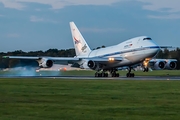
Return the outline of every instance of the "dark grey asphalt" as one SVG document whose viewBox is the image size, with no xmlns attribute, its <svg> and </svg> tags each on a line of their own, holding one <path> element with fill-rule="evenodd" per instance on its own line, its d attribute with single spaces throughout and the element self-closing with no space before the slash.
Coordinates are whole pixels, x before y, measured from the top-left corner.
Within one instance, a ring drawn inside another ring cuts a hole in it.
<svg viewBox="0 0 180 120">
<path fill-rule="evenodd" d="M 88 80 L 93 80 L 97 79 L 104 80 L 180 80 L 180 76 L 137 76 L 133 78 L 128 78 L 124 76 L 118 77 L 119 78 L 106 77 L 108 78 L 104 77 L 100 78 L 91 76 L 0 76 L 0 78 L 49 78 L 58 79 L 56 78 L 61 79 L 76 79 L 76 80 L 80 79 L 83 80 L 81 79 Z"/>
</svg>

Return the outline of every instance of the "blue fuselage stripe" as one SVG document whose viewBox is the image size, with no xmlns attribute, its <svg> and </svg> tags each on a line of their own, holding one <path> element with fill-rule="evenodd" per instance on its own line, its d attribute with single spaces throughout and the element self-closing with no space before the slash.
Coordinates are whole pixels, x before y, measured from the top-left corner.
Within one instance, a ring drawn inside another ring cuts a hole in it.
<svg viewBox="0 0 180 120">
<path fill-rule="evenodd" d="M 150 49 L 161 48 L 158 46 L 151 46 L 149 47 L 145 47 L 133 49 L 123 51 L 112 53 L 107 54 L 98 56 L 99 57 L 106 57 L 114 55 L 127 53 L 132 52 L 145 50 Z"/>
</svg>

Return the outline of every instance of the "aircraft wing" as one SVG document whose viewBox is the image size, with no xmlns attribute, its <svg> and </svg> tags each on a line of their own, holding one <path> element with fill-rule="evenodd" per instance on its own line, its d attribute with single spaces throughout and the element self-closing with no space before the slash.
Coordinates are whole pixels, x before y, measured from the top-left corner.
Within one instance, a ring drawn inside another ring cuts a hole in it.
<svg viewBox="0 0 180 120">
<path fill-rule="evenodd" d="M 3 56 L 3 58 L 16 59 L 24 59 L 35 60 L 39 60 L 44 58 L 49 60 L 58 61 L 78 61 L 79 59 L 80 58 L 72 57 L 55 57 L 41 56 L 36 57 L 24 56 Z"/>
<path fill-rule="evenodd" d="M 83 59 L 84 60 L 91 61 L 99 63 L 107 64 L 109 63 L 113 64 L 113 63 L 122 61 L 124 59 L 121 57 L 111 57 L 113 58 L 105 57 L 99 57 L 85 58 L 69 57 L 56 57 L 40 56 L 35 57 L 27 56 L 3 56 L 3 58 L 8 59 L 19 59 L 24 60 L 22 59 L 27 60 L 36 60 L 39 64 L 40 67 L 44 67 L 44 68 L 48 67 L 52 67 L 53 64 L 59 64 L 64 65 L 71 64 L 75 65 L 73 64 L 82 64 Z"/>
<path fill-rule="evenodd" d="M 33 57 L 21 56 L 3 56 L 3 58 L 8 59 L 28 59 L 37 60 L 41 57 Z"/>
<path fill-rule="evenodd" d="M 76 62 L 81 60 L 84 59 L 92 60 L 98 62 L 104 62 L 108 61 L 106 62 L 111 61 L 121 61 L 124 59 L 121 57 L 111 57 L 113 58 L 109 57 L 99 57 L 85 58 L 70 57 L 55 57 L 41 56 L 34 57 L 28 56 L 3 56 L 3 58 L 10 59 L 24 59 L 35 60 L 39 60 L 44 58 L 49 60 L 58 61 L 76 61 Z"/>
<path fill-rule="evenodd" d="M 75 57 L 56 57 L 40 56 L 35 57 L 27 56 L 3 56 L 4 59 L 14 59 L 29 60 L 36 60 L 39 64 L 40 67 L 44 67 L 44 68 L 48 67 L 52 67 L 53 64 L 60 64 L 64 65 L 76 63 L 76 62 L 80 61 L 80 59 Z"/>
</svg>

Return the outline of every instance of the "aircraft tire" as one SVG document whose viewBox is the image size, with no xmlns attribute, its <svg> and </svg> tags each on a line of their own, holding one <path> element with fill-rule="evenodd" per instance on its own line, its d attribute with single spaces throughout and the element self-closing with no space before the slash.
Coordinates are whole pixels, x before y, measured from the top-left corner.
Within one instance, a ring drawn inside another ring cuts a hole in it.
<svg viewBox="0 0 180 120">
<path fill-rule="evenodd" d="M 98 77 L 102 77 L 102 73 L 98 73 Z"/>
<path fill-rule="evenodd" d="M 144 68 L 143 72 L 148 72 L 149 70 L 149 68 Z"/>
<path fill-rule="evenodd" d="M 116 77 L 119 77 L 119 73 L 118 74 L 117 72 Z"/>
<path fill-rule="evenodd" d="M 119 73 L 112 73 L 112 77 L 119 77 Z"/>
<path fill-rule="evenodd" d="M 102 73 L 102 77 L 108 77 L 108 73 Z"/>
<path fill-rule="evenodd" d="M 136 75 L 133 73 L 128 73 L 127 72 L 126 77 L 134 77 Z"/>
</svg>

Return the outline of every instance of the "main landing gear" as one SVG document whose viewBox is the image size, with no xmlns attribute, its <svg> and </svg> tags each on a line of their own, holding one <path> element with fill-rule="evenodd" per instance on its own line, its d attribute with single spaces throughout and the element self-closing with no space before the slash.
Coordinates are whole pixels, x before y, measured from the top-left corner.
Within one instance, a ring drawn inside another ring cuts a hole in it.
<svg viewBox="0 0 180 120">
<path fill-rule="evenodd" d="M 95 77 L 108 77 L 108 75 L 107 71 L 111 74 L 111 77 L 119 77 L 120 76 L 119 73 L 116 73 L 117 69 L 113 69 L 109 70 L 103 70 L 102 72 L 97 72 L 95 73 Z"/>
<path fill-rule="evenodd" d="M 108 73 L 102 72 L 96 72 L 95 75 L 95 77 L 108 77 Z"/>
<path fill-rule="evenodd" d="M 135 75 L 136 74 L 132 73 L 131 72 L 132 67 L 129 67 L 128 72 L 126 75 L 126 77 L 134 77 Z"/>
<path fill-rule="evenodd" d="M 111 74 L 111 77 L 119 77 L 120 76 L 119 73 L 115 73 L 119 70 L 115 69 L 109 69 L 111 70 L 104 70 L 101 72 L 99 71 L 95 73 L 95 77 L 108 77 L 108 75 L 107 71 Z M 136 75 L 133 73 L 131 73 L 132 67 L 129 67 L 128 72 L 126 75 L 126 77 L 133 77 Z"/>
<path fill-rule="evenodd" d="M 120 76 L 118 72 L 117 74 L 116 71 L 119 71 L 116 69 L 112 69 L 110 72 L 112 77 L 119 77 Z"/>
</svg>

